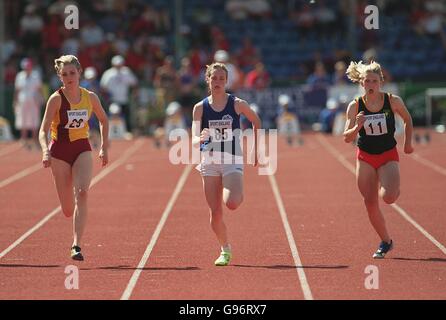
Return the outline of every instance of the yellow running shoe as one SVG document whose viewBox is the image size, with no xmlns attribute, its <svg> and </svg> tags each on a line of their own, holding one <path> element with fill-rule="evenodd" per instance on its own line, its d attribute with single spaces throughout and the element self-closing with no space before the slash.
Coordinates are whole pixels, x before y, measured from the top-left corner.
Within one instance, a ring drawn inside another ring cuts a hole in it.
<svg viewBox="0 0 446 320">
<path fill-rule="evenodd" d="M 229 263 L 232 257 L 232 253 L 230 252 L 226 252 L 222 251 L 220 254 L 219 258 L 216 260 L 215 261 L 215 265 L 218 266 L 225 266 L 229 265 Z"/>
</svg>

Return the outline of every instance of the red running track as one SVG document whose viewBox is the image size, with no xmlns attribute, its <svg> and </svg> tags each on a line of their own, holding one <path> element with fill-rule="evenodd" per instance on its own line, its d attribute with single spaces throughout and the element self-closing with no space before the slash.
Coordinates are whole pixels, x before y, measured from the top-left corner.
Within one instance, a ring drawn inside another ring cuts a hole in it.
<svg viewBox="0 0 446 320">
<path fill-rule="evenodd" d="M 209 219 L 198 172 L 183 165 L 171 165 L 168 160 L 168 149 L 156 150 L 149 139 L 113 142 L 110 169 L 90 190 L 90 209 L 83 247 L 86 260 L 82 262 L 71 261 L 68 251 L 72 241 L 71 222 L 59 212 L 4 254 L 5 250 L 58 206 L 50 171 L 41 169 L 0 189 L 0 299 L 192 299 L 294 300 L 306 299 L 445 299 L 446 252 L 442 251 L 446 243 L 444 211 L 446 178 L 438 169 L 445 168 L 446 135 L 433 134 L 430 145 L 415 145 L 418 156 L 436 165 L 437 169 L 401 152 L 402 195 L 396 204 L 424 230 L 425 235 L 392 207 L 383 203 L 382 208 L 396 247 L 383 261 L 372 260 L 371 256 L 380 241 L 370 225 L 350 168 L 355 164 L 355 148 L 336 137 L 308 134 L 302 147 L 292 148 L 279 140 L 278 169 L 274 178 L 258 175 L 256 168 L 245 166 L 245 201 L 235 213 L 225 209 L 225 216 L 234 253 L 232 265 L 219 269 L 212 264 L 220 251 L 209 225 Z M 19 150 L 0 157 L 0 181 L 40 161 L 40 154 Z M 67 290 L 65 268 L 70 265 L 79 266 L 79 290 Z M 369 274 L 364 271 L 370 265 L 378 271 L 379 289 L 367 289 L 365 283 Z M 102 171 L 95 163 L 95 175 Z"/>
</svg>

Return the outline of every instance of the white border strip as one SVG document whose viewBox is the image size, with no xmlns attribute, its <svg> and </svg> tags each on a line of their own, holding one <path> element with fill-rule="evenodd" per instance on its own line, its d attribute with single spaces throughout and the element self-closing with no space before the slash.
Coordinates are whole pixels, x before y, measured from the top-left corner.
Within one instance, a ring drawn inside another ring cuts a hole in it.
<svg viewBox="0 0 446 320">
<path fill-rule="evenodd" d="M 288 241 L 292 254 L 296 268 L 298 276 L 304 296 L 304 300 L 313 300 L 313 298 L 310 287 L 307 280 L 303 267 L 295 241 L 287 216 L 285 209 L 280 193 L 275 176 L 271 174 L 268 176 L 277 204 L 282 220 Z"/>
<path fill-rule="evenodd" d="M 91 187 L 97 183 L 123 163 L 128 160 L 128 158 L 145 142 L 142 140 L 138 140 L 130 147 L 125 151 L 123 155 L 103 170 L 97 175 L 93 178 L 91 183 Z M 0 253 L 0 259 L 2 258 L 11 251 L 15 248 L 33 233 L 41 227 L 61 210 L 60 205 L 49 213 L 41 220 L 34 226 L 26 232 L 12 244 L 10 246 Z M 41 164 L 38 165 L 41 166 Z"/>
<path fill-rule="evenodd" d="M 430 234 L 420 225 L 403 209 L 394 203 L 390 206 L 395 209 L 398 213 L 418 230 L 429 240 L 446 255 L 446 249 L 444 245 L 443 245 Z M 340 155 L 332 145 L 321 135 L 317 135 L 317 138 L 323 147 L 324 147 L 340 162 L 350 171 L 355 175 L 355 167 L 348 162 L 344 157 Z"/>
<path fill-rule="evenodd" d="M 120 299 L 121 300 L 128 300 L 130 297 L 135 287 L 141 273 L 148 260 L 153 249 L 157 241 L 167 219 L 170 214 L 173 207 L 193 167 L 192 165 L 187 165 L 179 179 L 172 195 L 168 202 L 159 222 L 143 255 L 127 286 Z"/>
</svg>

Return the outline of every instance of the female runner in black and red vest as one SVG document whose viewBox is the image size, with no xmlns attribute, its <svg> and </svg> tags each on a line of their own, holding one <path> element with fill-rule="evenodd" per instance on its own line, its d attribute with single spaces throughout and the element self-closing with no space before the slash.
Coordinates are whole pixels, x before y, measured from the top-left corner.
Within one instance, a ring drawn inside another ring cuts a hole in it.
<svg viewBox="0 0 446 320">
<path fill-rule="evenodd" d="M 412 138 L 413 125 L 411 117 L 400 97 L 381 91 L 381 86 L 384 80 L 380 65 L 374 61 L 369 64 L 352 62 L 346 72 L 352 82 L 358 83 L 365 89 L 365 95 L 352 101 L 347 108 L 347 119 L 344 134 L 344 140 L 348 143 L 354 141 L 359 132 L 356 175 L 358 187 L 363 197 L 371 223 L 381 239 L 378 250 L 374 253 L 373 258 L 384 258 L 385 254 L 393 248 L 393 242 L 386 227 L 385 221 L 378 202 L 379 196 L 388 204 L 395 203 L 400 193 L 399 157 L 396 147 L 397 142 L 394 137 L 395 127 L 395 114 L 400 115 L 404 122 L 404 152 L 408 154 L 413 153 Z"/>
</svg>

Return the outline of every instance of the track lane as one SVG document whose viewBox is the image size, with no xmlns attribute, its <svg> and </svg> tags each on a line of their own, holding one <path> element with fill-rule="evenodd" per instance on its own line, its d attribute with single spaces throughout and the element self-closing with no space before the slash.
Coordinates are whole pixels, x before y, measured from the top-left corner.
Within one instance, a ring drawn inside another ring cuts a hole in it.
<svg viewBox="0 0 446 320">
<path fill-rule="evenodd" d="M 234 212 L 225 209 L 224 213 L 233 250 L 233 259 L 229 267 L 215 267 L 213 263 L 220 251 L 217 241 L 209 225 L 208 210 L 204 197 L 200 175 L 196 172 L 192 173 L 182 193 L 179 198 L 155 248 L 132 294 L 131 299 L 152 299 L 156 300 L 173 299 L 249 300 L 262 299 L 304 299 L 290 250 L 274 198 L 266 176 L 258 176 L 256 169 L 245 165 L 245 197 L 243 205 Z"/>
<path fill-rule="evenodd" d="M 396 246 L 386 259 L 381 261 L 370 258 L 380 241 L 368 221 L 367 215 L 355 183 L 354 175 L 339 162 L 317 141 L 313 135 L 308 135 L 305 141 L 316 141 L 314 148 L 289 149 L 282 152 L 277 177 L 287 211 L 295 213 L 289 217 L 297 243 L 301 243 L 301 256 L 315 299 L 444 299 L 446 295 L 443 288 L 446 273 L 443 269 L 446 261 L 438 249 L 400 216 L 392 212 L 392 208 L 382 205 L 389 229 L 395 240 Z M 365 286 L 366 277 L 365 268 L 370 265 L 378 267 L 379 273 L 379 290 L 368 290 Z"/>
<path fill-rule="evenodd" d="M 328 152 L 314 136 L 306 135 L 304 148 L 288 148 L 282 141 L 279 147 L 279 167 L 276 178 L 308 281 L 315 299 L 445 299 L 445 257 L 434 245 L 389 206 L 381 204 L 396 246 L 384 261 L 372 260 L 371 256 L 379 241 L 369 222 L 352 174 Z M 71 223 L 60 214 L 0 261 L 0 299 L 119 299 L 122 294 L 142 255 L 181 173 L 182 166 L 166 166 L 167 151 L 156 151 L 148 144 L 140 153 L 92 190 L 90 201 L 91 212 L 85 236 L 85 252 L 87 260 L 80 265 L 80 290 L 65 290 L 65 266 L 75 263 L 68 258 L 68 249 L 71 239 Z M 198 173 L 193 172 L 187 182 L 136 285 L 132 299 L 304 299 L 286 237 L 267 177 L 259 177 L 247 167 L 245 183 L 245 203 L 234 213 L 225 211 L 234 249 L 233 265 L 227 268 L 214 268 L 213 262 L 218 253 L 218 246 L 208 223 L 208 216 Z M 432 198 L 432 188 L 444 190 L 441 180 L 430 177 L 433 171 L 401 153 L 402 195 L 398 203 L 432 234 L 444 243 L 440 233 L 444 228 L 444 218 L 432 212 L 444 198 Z M 355 164 L 354 146 L 343 143 L 342 139 L 327 137 L 329 141 L 350 164 Z M 379 271 L 379 290 L 367 290 L 363 284 L 367 276 L 364 269 L 369 265 L 376 265 Z M 27 201 L 47 201 L 47 199 L 32 199 L 36 191 L 30 188 Z M 49 175 L 47 175 L 49 193 L 56 194 Z M 417 187 L 405 177 L 416 176 Z M 29 177 L 33 183 L 39 173 Z M 10 219 L 21 217 L 15 213 Z M 14 183 L 1 191 L 11 189 Z"/>
<path fill-rule="evenodd" d="M 408 213 L 410 217 L 414 220 L 443 245 L 442 251 L 446 245 L 446 235 L 444 231 L 446 224 L 443 213 L 446 206 L 446 199 L 444 196 L 444 190 L 446 190 L 446 177 L 429 167 L 416 160 L 413 154 L 409 155 L 405 154 L 401 148 L 401 144 L 397 145 L 400 158 L 401 188 L 401 195 L 395 204 Z M 344 143 L 338 139 L 327 136 L 324 138 L 341 154 L 345 154 L 346 149 L 352 148 Z M 349 164 L 354 167 L 356 161 L 355 152 L 354 150 L 345 157 Z M 398 208 L 395 209 L 388 212 L 398 213 Z"/>
<path fill-rule="evenodd" d="M 129 278 L 134 271 L 145 246 L 146 234 L 153 232 L 162 210 L 178 178 L 180 168 L 173 168 L 164 160 L 167 153 L 155 151 L 148 141 L 125 164 L 119 167 L 93 189 L 90 196 L 90 210 L 87 227 L 82 247 L 86 258 L 85 262 L 75 262 L 69 258 L 69 249 L 72 240 L 71 222 L 59 214 L 31 236 L 2 260 L 0 265 L 1 281 L 0 298 L 29 299 L 119 299 Z M 67 290 L 64 285 L 67 275 L 64 271 L 67 265 L 75 265 L 79 267 L 79 290 Z M 156 180 L 157 188 L 151 186 Z"/>
<path fill-rule="evenodd" d="M 34 175 L 29 175 L 17 180 L 1 189 L 0 196 L 0 215 L 2 218 L 0 221 L 0 250 L 2 251 L 25 232 L 28 230 L 49 213 L 59 206 L 56 192 L 52 178 L 50 169 L 44 170 L 37 170 Z M 126 148 L 130 146 L 130 143 L 122 141 L 113 141 L 109 152 L 110 166 L 115 161 Z M 93 177 L 102 171 L 97 155 L 98 151 L 93 150 Z M 20 155 L 19 159 L 23 159 Z"/>
</svg>

